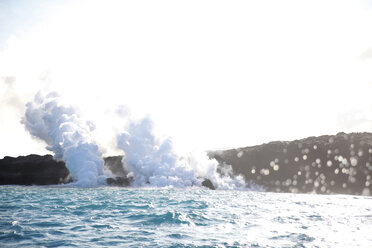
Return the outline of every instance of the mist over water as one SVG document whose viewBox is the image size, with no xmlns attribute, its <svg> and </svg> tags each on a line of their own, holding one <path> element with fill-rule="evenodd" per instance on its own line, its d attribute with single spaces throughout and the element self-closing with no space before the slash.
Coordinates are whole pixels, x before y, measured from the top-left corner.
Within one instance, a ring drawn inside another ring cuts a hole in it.
<svg viewBox="0 0 372 248">
<path fill-rule="evenodd" d="M 202 181 L 209 179 L 218 189 L 230 189 L 245 188 L 245 183 L 243 177 L 233 175 L 231 167 L 227 166 L 218 168 L 218 162 L 214 159 L 209 159 L 205 152 L 192 152 L 185 157 L 175 153 L 171 138 L 160 139 L 154 133 L 154 122 L 148 117 L 137 120 L 132 119 L 129 114 L 124 116 L 126 124 L 116 138 L 117 148 L 124 152 L 123 163 L 129 172 L 127 176 L 133 179 L 133 186 L 140 187 L 144 186 L 159 187 L 171 186 L 176 187 L 182 187 L 201 186 Z M 53 152 L 55 159 L 64 161 L 76 186 L 94 186 L 106 184 L 106 178 L 114 175 L 104 169 L 101 148 L 97 145 L 91 132 L 95 129 L 94 123 L 83 119 L 75 108 L 65 104 L 57 92 L 52 92 L 44 95 L 40 91 L 31 102 L 27 103 L 25 115 L 22 122 L 29 133 L 33 136 L 45 142 L 48 150 Z"/>
</svg>

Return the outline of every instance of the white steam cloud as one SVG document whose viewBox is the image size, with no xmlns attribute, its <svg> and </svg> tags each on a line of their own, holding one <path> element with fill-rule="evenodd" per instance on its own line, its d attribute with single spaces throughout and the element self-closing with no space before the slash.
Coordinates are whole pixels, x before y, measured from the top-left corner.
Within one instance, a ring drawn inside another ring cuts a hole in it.
<svg viewBox="0 0 372 248">
<path fill-rule="evenodd" d="M 103 161 L 101 158 L 101 153 L 97 145 L 91 141 L 90 133 L 94 127 L 92 123 L 81 120 L 77 114 L 74 108 L 65 106 L 60 103 L 60 98 L 57 93 L 50 93 L 45 97 L 39 92 L 35 97 L 34 101 L 27 103 L 25 116 L 22 121 L 29 133 L 47 143 L 47 149 L 55 153 L 55 159 L 64 161 L 73 179 L 76 180 L 76 185 L 83 186 L 94 186 L 105 182 L 105 177 L 103 174 Z"/>
<path fill-rule="evenodd" d="M 131 122 L 127 131 L 118 135 L 117 140 L 118 148 L 123 150 L 125 154 L 123 162 L 127 167 L 130 172 L 129 176 L 133 177 L 135 186 L 143 186 L 148 185 L 157 187 L 172 186 L 177 187 L 200 186 L 203 180 L 208 179 L 219 189 L 232 189 L 244 187 L 245 183 L 242 177 L 234 177 L 229 169 L 224 169 L 222 175 L 216 172 L 218 163 L 215 159 L 209 159 L 205 153 L 195 153 L 186 158 L 180 156 L 175 153 L 170 139 L 160 140 L 153 133 L 153 123 L 150 118 L 145 118 L 137 122 Z"/>
<path fill-rule="evenodd" d="M 128 128 L 117 136 L 117 147 L 124 152 L 123 163 L 129 172 L 127 176 L 133 178 L 133 185 L 139 187 L 143 186 L 160 187 L 172 186 L 177 187 L 201 186 L 203 181 L 209 179 L 218 189 L 233 189 L 246 187 L 242 177 L 233 175 L 231 167 L 218 167 L 218 162 L 214 159 L 209 159 L 206 153 L 194 153 L 184 158 L 174 151 L 171 139 L 160 139 L 155 136 L 153 131 L 154 125 L 150 118 L 144 118 L 139 121 L 133 121 L 129 114 L 117 114 L 126 120 Z M 93 131 L 95 127 L 93 123 L 84 121 L 73 107 L 66 106 L 61 103 L 61 99 L 57 93 L 48 93 L 45 97 L 40 93 L 36 94 L 34 101 L 26 104 L 26 111 L 22 122 L 30 134 L 46 142 L 46 148 L 54 153 L 55 159 L 64 161 L 77 186 L 92 186 L 105 184 L 109 172 L 104 171 L 104 163 L 102 159 L 101 149 L 92 140 Z"/>
</svg>

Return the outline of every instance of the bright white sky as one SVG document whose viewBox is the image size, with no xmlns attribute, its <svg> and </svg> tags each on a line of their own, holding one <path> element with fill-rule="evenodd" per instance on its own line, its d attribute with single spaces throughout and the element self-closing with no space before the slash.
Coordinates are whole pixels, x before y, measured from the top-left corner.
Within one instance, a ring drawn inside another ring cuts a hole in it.
<svg viewBox="0 0 372 248">
<path fill-rule="evenodd" d="M 77 105 L 84 116 L 96 122 L 97 130 L 94 134 L 102 147 L 108 147 L 113 138 L 113 133 L 122 127 L 113 115 L 119 105 L 126 105 L 135 117 L 150 115 L 155 123 L 159 134 L 172 136 L 177 149 L 185 151 L 189 149 L 216 149 L 254 145 L 275 140 L 289 140 L 344 131 L 372 131 L 372 1 L 297 1 L 191 1 L 50 1 L 2 0 L 0 6 L 0 156 L 14 156 L 31 153 L 46 153 L 43 144 L 32 139 L 20 123 L 25 104 L 39 90 L 58 90 L 69 104 Z"/>
</svg>

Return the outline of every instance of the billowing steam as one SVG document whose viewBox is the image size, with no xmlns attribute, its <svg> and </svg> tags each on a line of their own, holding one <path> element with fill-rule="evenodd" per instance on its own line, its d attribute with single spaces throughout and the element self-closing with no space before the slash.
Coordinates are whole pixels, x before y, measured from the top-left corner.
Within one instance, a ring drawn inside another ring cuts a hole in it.
<svg viewBox="0 0 372 248">
<path fill-rule="evenodd" d="M 39 92 L 35 97 L 34 101 L 27 103 L 25 116 L 22 121 L 30 134 L 46 142 L 48 151 L 49 150 L 55 153 L 55 159 L 64 161 L 73 179 L 76 180 L 76 184 L 80 186 L 94 186 L 103 183 L 105 179 L 103 175 L 103 161 L 98 146 L 92 142 L 89 134 L 94 127 L 91 123 L 82 121 L 77 114 L 74 108 L 64 106 L 60 103 L 58 93 L 50 93 L 45 97 Z"/>
<path fill-rule="evenodd" d="M 211 180 L 214 185 L 221 189 L 231 189 L 244 186 L 244 180 L 241 178 L 236 178 L 232 177 L 231 170 L 227 169 L 223 170 L 223 175 L 217 173 L 217 169 L 218 161 L 209 159 L 205 154 L 192 154 L 187 158 L 180 157 L 173 150 L 172 143 L 170 139 L 161 140 L 156 138 L 153 133 L 153 123 L 150 118 L 145 118 L 137 122 L 131 122 L 127 131 L 118 135 L 117 140 L 118 148 L 122 149 L 125 153 L 123 160 L 130 172 L 130 176 L 134 177 L 134 184 L 137 186 L 149 185 L 159 187 L 167 186 L 184 187 L 196 185 L 201 185 L 202 180 L 207 179 Z"/>
<path fill-rule="evenodd" d="M 123 163 L 129 172 L 127 176 L 133 178 L 133 186 L 140 186 L 162 187 L 167 186 L 179 187 L 200 186 L 204 180 L 209 179 L 215 187 L 222 189 L 232 189 L 244 187 L 246 182 L 240 177 L 233 177 L 231 167 L 222 167 L 217 170 L 218 161 L 209 159 L 205 153 L 194 153 L 187 157 L 183 157 L 175 153 L 170 139 L 159 140 L 153 133 L 153 123 L 150 118 L 145 118 L 139 121 L 132 121 L 128 115 L 124 116 L 128 125 L 128 129 L 117 136 L 117 147 L 125 153 Z M 25 116 L 22 121 L 30 134 L 46 142 L 47 148 L 55 154 L 55 159 L 64 161 L 76 185 L 83 186 L 94 186 L 106 183 L 104 172 L 104 164 L 100 150 L 96 144 L 90 139 L 94 126 L 91 122 L 83 121 L 79 116 L 74 108 L 65 106 L 60 102 L 60 98 L 57 93 L 50 93 L 45 97 L 39 92 L 35 97 L 34 101 L 27 104 Z"/>
</svg>

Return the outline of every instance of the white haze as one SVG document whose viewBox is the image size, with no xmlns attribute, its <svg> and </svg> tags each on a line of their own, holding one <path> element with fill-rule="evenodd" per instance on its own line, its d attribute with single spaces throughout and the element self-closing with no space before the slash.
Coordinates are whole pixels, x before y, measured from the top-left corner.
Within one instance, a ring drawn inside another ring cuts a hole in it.
<svg viewBox="0 0 372 248">
<path fill-rule="evenodd" d="M 48 153 L 43 144 L 31 138 L 20 121 L 26 110 L 25 104 L 31 101 L 38 90 L 56 91 L 62 94 L 66 103 L 81 108 L 80 117 L 95 122 L 96 129 L 90 132 L 91 138 L 105 156 L 123 153 L 116 146 L 116 135 L 123 132 L 123 120 L 116 115 L 117 106 L 127 105 L 134 120 L 150 114 L 155 124 L 153 132 L 157 137 L 172 136 L 173 150 L 186 154 L 191 150 L 206 150 L 254 145 L 275 140 L 290 140 L 314 135 L 333 134 L 342 131 L 372 131 L 372 69 L 372 14 L 371 1 L 228 1 L 73 1 L 61 0 L 55 1 L 38 0 L 34 1 L 0 1 L 0 157 L 24 155 L 31 153 Z"/>
</svg>

